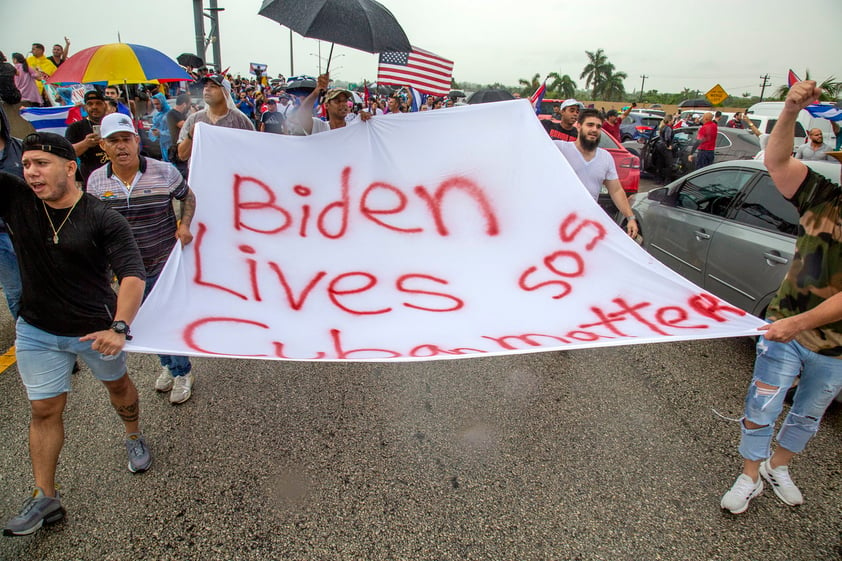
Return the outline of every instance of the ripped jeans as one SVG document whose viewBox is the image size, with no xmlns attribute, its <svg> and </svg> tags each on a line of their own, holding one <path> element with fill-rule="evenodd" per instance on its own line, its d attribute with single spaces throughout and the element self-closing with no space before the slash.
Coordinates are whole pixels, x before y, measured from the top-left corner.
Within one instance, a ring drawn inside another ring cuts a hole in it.
<svg viewBox="0 0 842 561">
<path fill-rule="evenodd" d="M 760 337 L 757 344 L 757 354 L 752 381 L 746 397 L 744 418 L 763 427 L 755 429 L 747 429 L 743 422 L 739 453 L 748 460 L 763 460 L 771 456 L 771 442 L 776 420 L 782 411 L 786 394 L 800 373 L 801 377 L 797 387 L 792 406 L 777 435 L 778 444 L 791 452 L 801 453 L 810 439 L 815 435 L 824 412 L 842 387 L 842 359 L 821 355 L 807 349 L 795 341 L 784 343 L 773 342 Z M 756 385 L 758 381 L 774 388 L 772 389 L 761 388 Z"/>
</svg>

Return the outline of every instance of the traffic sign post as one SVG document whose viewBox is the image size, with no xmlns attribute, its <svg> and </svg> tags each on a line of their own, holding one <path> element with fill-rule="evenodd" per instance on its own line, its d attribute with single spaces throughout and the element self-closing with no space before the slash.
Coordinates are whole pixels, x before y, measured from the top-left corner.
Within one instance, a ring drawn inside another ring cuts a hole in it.
<svg viewBox="0 0 842 561">
<path fill-rule="evenodd" d="M 727 92 L 720 86 L 722 85 L 717 84 L 706 93 L 705 96 L 713 105 L 718 105 L 724 101 L 728 96 Z"/>
</svg>

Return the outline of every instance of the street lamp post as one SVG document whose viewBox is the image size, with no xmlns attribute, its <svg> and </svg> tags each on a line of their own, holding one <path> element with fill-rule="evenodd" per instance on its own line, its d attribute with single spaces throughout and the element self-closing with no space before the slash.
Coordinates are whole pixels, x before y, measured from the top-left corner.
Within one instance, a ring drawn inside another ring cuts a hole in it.
<svg viewBox="0 0 842 561">
<path fill-rule="evenodd" d="M 203 7 L 203 0 L 193 0 L 195 36 L 196 44 L 196 53 L 201 59 L 207 63 L 206 56 L 208 44 L 213 43 L 213 65 L 218 73 L 221 71 L 221 54 L 220 39 L 219 18 L 218 13 L 226 9 L 217 7 L 217 0 L 210 0 L 208 9 Z M 210 29 L 207 37 L 205 37 L 204 18 L 210 19 Z"/>
</svg>

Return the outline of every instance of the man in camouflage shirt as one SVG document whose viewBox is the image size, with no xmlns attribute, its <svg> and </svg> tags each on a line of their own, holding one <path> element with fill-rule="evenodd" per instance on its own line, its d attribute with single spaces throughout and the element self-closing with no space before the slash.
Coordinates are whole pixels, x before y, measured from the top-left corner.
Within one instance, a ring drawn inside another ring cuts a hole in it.
<svg viewBox="0 0 842 561">
<path fill-rule="evenodd" d="M 803 503 L 803 496 L 789 475 L 789 464 L 796 454 L 801 453 L 818 428 L 824 412 L 842 387 L 842 188 L 809 168 L 792 156 L 795 121 L 800 110 L 818 100 L 821 91 L 813 80 L 796 83 L 791 88 L 778 121 L 769 138 L 764 162 L 777 188 L 799 210 L 799 234 L 792 264 L 767 313 L 770 323 L 762 328 L 764 335 L 759 338 L 754 373 L 747 395 L 739 451 L 743 458 L 743 471 L 721 501 L 721 507 L 735 514 L 745 512 L 751 499 L 762 493 L 765 480 L 785 504 L 795 506 Z M 777 447 L 772 455 L 771 442 L 776 421 L 782 411 L 787 391 L 801 374 L 790 411 L 777 435 Z"/>
</svg>

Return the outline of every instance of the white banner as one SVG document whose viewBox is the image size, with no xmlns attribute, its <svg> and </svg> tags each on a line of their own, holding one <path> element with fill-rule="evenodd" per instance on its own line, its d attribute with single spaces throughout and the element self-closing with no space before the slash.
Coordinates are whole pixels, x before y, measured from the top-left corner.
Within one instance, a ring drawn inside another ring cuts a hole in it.
<svg viewBox="0 0 842 561">
<path fill-rule="evenodd" d="M 340 130 L 307 137 L 290 137 L 198 125 L 191 163 L 191 182 L 198 204 L 193 226 L 194 242 L 183 249 L 176 247 L 158 282 L 132 326 L 134 338 L 126 350 L 170 354 L 312 360 L 399 360 L 444 358 L 750 335 L 764 322 L 713 297 L 660 264 L 626 236 L 593 201 L 547 135 L 525 100 L 408 114 L 380 116 Z"/>
</svg>

